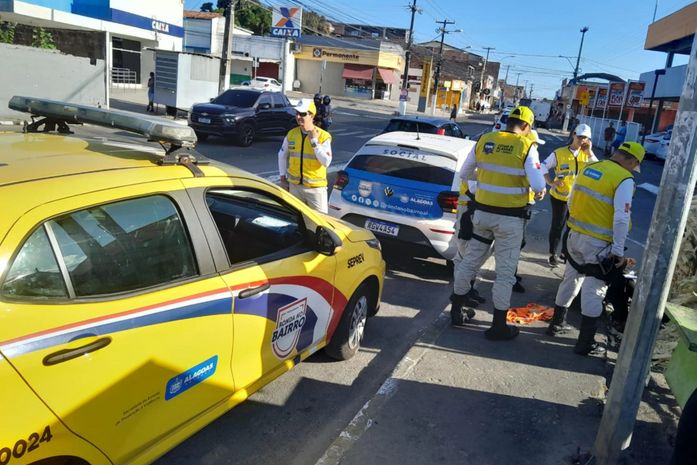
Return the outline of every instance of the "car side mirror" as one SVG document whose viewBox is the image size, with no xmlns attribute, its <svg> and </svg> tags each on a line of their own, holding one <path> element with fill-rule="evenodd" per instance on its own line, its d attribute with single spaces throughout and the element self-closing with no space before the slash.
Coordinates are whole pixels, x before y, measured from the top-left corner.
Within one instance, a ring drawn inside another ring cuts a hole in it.
<svg viewBox="0 0 697 465">
<path fill-rule="evenodd" d="M 214 100 L 214 98 L 210 98 L 209 101 L 210 102 L 212 103 Z"/>
<path fill-rule="evenodd" d="M 338 235 L 333 231 L 323 226 L 318 226 L 315 235 L 315 250 L 324 255 L 331 256 L 338 252 L 342 245 L 342 242 Z"/>
<path fill-rule="evenodd" d="M 261 110 L 267 110 L 271 108 L 271 104 L 269 103 L 262 103 L 258 105 L 258 109 Z"/>
</svg>

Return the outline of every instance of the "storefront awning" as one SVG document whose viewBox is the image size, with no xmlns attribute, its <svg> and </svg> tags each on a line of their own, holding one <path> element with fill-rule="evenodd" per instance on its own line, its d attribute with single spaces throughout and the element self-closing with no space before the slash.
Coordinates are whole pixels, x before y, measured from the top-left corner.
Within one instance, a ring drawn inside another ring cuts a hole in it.
<svg viewBox="0 0 697 465">
<path fill-rule="evenodd" d="M 399 84 L 399 78 L 394 70 L 382 68 L 378 68 L 380 76 L 385 83 L 390 84 Z"/>
<path fill-rule="evenodd" d="M 352 64 L 344 64 L 344 70 L 343 68 L 342 78 L 347 79 L 351 79 L 372 80 L 373 73 L 374 67 L 366 65 Z"/>
</svg>

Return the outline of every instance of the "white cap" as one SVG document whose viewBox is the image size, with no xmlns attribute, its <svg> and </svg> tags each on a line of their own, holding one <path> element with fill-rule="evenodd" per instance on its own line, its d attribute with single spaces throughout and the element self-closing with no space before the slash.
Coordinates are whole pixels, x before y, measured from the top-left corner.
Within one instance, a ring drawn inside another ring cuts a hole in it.
<svg viewBox="0 0 697 465">
<path fill-rule="evenodd" d="M 577 125 L 574 131 L 575 135 L 580 136 L 591 138 L 591 129 L 589 125 L 582 123 Z"/>
<path fill-rule="evenodd" d="M 311 99 L 304 98 L 299 100 L 298 104 L 294 107 L 295 111 L 304 113 L 309 112 L 316 116 L 317 110 L 314 101 Z"/>
<path fill-rule="evenodd" d="M 544 145 L 545 141 L 540 138 L 538 132 L 535 130 L 531 130 L 528 136 L 529 139 L 535 143 L 536 143 L 540 145 Z"/>
</svg>

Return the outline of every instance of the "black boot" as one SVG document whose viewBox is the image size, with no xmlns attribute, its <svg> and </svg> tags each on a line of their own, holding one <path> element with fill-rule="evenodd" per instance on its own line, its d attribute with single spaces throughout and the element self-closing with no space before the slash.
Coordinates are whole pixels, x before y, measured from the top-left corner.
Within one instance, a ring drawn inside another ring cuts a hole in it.
<svg viewBox="0 0 697 465">
<path fill-rule="evenodd" d="M 471 280 L 473 281 L 470 281 L 471 288 L 469 292 L 466 295 L 472 299 L 476 300 L 478 303 L 482 304 L 486 302 L 486 299 L 482 297 L 478 291 L 474 288 L 475 280 Z"/>
<path fill-rule="evenodd" d="M 595 340 L 595 336 L 597 328 L 597 324 L 600 317 L 590 317 L 583 315 L 578 339 L 574 348 L 574 352 L 580 355 L 587 356 L 587 355 L 596 356 L 601 356 L 605 354 L 606 350 L 599 344 Z"/>
<path fill-rule="evenodd" d="M 516 337 L 519 333 L 519 329 L 516 327 L 507 325 L 506 320 L 507 310 L 502 310 L 494 309 L 493 324 L 489 329 L 485 331 L 485 337 L 490 340 L 510 340 Z"/>
<path fill-rule="evenodd" d="M 451 319 L 451 324 L 454 326 L 463 326 L 472 319 L 475 317 L 475 309 L 478 304 L 478 302 L 465 295 L 452 294 L 450 298 L 452 303 L 450 311 Z"/>
<path fill-rule="evenodd" d="M 512 291 L 518 293 L 525 293 L 525 289 L 520 282 L 522 278 L 516 274 L 515 276 L 516 282 L 512 287 Z"/>
<path fill-rule="evenodd" d="M 573 329 L 572 327 L 566 324 L 566 319 L 568 308 L 556 305 L 555 304 L 554 314 L 552 319 L 546 331 L 546 335 L 553 336 L 562 335 L 567 333 Z"/>
</svg>

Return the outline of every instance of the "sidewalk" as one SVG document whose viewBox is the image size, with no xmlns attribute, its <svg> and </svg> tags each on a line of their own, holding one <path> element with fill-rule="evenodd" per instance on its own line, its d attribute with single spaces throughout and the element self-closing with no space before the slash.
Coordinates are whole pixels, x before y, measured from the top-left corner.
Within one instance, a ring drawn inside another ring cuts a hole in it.
<svg viewBox="0 0 697 465">
<path fill-rule="evenodd" d="M 554 339 L 543 334 L 548 324 L 540 322 L 520 327 L 522 333 L 514 341 L 494 342 L 484 339 L 483 332 L 491 323 L 491 283 L 494 279 L 493 260 L 489 260 L 482 271 L 478 288 L 487 301 L 477 312 L 474 323 L 463 329 L 450 327 L 449 308 L 444 310 L 410 350 L 380 389 L 336 439 L 316 465 L 380 465 L 385 464 L 418 465 L 424 464 L 533 465 L 586 464 L 577 456 L 591 451 L 598 428 L 615 353 L 609 360 L 578 356 L 572 351 L 578 332 Z M 671 453 L 670 436 L 675 431 L 674 400 L 656 374 L 644 397 L 653 402 L 642 402 L 631 447 L 623 456 L 623 464 L 644 465 L 667 464 Z M 550 214 L 539 210 L 527 231 L 528 244 L 521 257 L 519 270 L 527 293 L 513 295 L 512 306 L 523 306 L 529 303 L 552 305 L 564 267 L 551 270 L 546 264 L 546 231 Z M 579 308 L 571 308 L 569 322 L 577 329 L 580 323 Z"/>
</svg>

